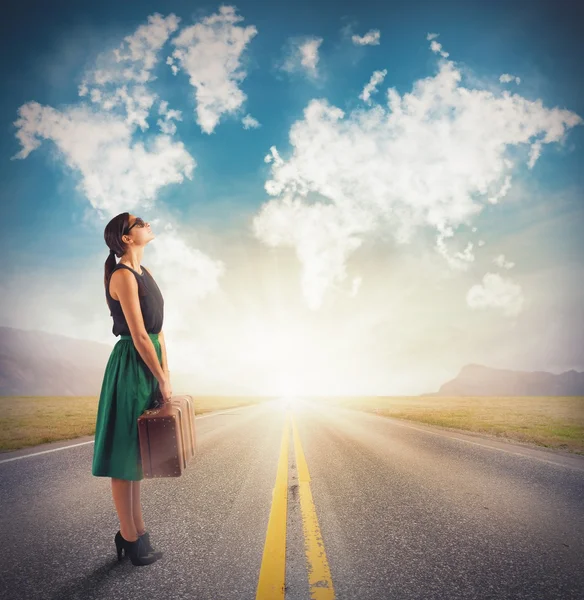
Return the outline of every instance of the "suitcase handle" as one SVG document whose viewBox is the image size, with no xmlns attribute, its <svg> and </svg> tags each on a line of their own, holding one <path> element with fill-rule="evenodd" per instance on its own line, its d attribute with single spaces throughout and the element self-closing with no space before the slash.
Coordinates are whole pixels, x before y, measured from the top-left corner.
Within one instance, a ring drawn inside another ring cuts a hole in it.
<svg viewBox="0 0 584 600">
<path fill-rule="evenodd" d="M 147 408 L 152 409 L 157 409 L 162 407 L 164 403 L 162 401 L 162 396 L 159 385 L 157 385 L 155 390 L 153 394 L 152 400 L 150 406 Z"/>
</svg>

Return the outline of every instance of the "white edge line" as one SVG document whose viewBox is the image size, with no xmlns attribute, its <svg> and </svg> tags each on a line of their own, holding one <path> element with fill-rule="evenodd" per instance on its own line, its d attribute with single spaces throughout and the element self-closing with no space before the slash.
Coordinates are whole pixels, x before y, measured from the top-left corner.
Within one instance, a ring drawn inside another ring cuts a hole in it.
<svg viewBox="0 0 584 600">
<path fill-rule="evenodd" d="M 83 445 L 90 444 L 94 443 L 94 440 L 90 440 L 90 441 L 63 446 L 58 448 L 50 449 L 42 451 L 11 458 L 0 460 L 0 464 L 31 457 L 62 450 L 71 448 Z M 210 414 L 205 415 L 195 416 L 196 419 L 200 419 L 213 416 L 226 412 L 228 410 Z M 232 410 L 234 409 L 227 409 Z"/>
<path fill-rule="evenodd" d="M 575 465 L 569 465 L 553 461 L 540 457 L 520 452 L 516 452 L 487 444 L 470 440 L 440 432 L 432 431 L 428 429 L 416 427 L 408 424 L 393 421 L 396 425 L 439 436 L 476 445 L 485 448 L 504 452 L 526 458 L 530 458 L 558 466 L 560 466 L 582 471 L 583 469 Z M 538 448 L 528 448 L 528 450 L 534 450 L 537 452 Z M 484 440 L 487 442 L 491 440 Z M 503 440 L 501 443 L 505 443 Z"/>
<path fill-rule="evenodd" d="M 536 456 L 519 452 L 515 452 L 484 443 L 469 440 L 462 437 L 458 437 L 459 432 L 453 432 L 446 430 L 434 431 L 429 428 L 433 425 L 427 425 L 428 428 L 423 428 L 404 423 L 394 417 L 383 415 L 377 415 L 368 411 L 357 409 L 346 408 L 343 410 L 355 411 L 372 416 L 374 418 L 385 418 L 390 420 L 393 424 L 442 437 L 445 437 L 454 440 L 476 445 L 486 449 L 497 450 L 525 458 L 530 458 L 551 464 L 580 471 L 584 471 L 582 467 L 575 465 L 560 463 Z M 540 449 L 528 447 L 527 449 L 537 451 Z M 495 440 L 498 442 L 505 443 L 505 441 Z M 485 439 L 484 442 L 489 442 L 489 439 Z M 459 435 L 466 435 L 463 432 Z M 568 460 L 572 457 L 566 457 Z"/>
<path fill-rule="evenodd" d="M 94 443 L 94 439 L 90 441 L 84 442 L 65 446 L 29 454 L 2 460 L 0 460 L 0 464 L 12 461 L 30 457 L 48 453 L 66 449 L 88 444 Z"/>
</svg>

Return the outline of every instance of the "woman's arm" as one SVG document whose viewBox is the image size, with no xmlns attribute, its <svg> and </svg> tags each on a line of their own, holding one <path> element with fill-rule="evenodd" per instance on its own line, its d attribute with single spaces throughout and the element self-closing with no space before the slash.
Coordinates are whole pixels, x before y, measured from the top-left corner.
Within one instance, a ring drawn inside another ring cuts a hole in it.
<svg viewBox="0 0 584 600">
<path fill-rule="evenodd" d="M 162 329 L 159 333 L 158 339 L 161 347 L 162 359 L 162 367 L 164 372 L 168 374 L 169 372 L 168 368 L 167 359 L 166 349 L 164 335 Z"/>
</svg>

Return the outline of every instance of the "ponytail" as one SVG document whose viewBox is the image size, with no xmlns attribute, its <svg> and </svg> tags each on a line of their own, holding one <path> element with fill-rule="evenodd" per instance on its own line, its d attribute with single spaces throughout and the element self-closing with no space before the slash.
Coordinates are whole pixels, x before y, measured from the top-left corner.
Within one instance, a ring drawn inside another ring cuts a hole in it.
<svg viewBox="0 0 584 600">
<path fill-rule="evenodd" d="M 113 270 L 116 265 L 115 252 L 110 249 L 110 253 L 104 264 L 104 286 L 107 291 L 107 288 L 110 276 Z M 106 298 L 107 300 L 107 295 Z"/>
</svg>

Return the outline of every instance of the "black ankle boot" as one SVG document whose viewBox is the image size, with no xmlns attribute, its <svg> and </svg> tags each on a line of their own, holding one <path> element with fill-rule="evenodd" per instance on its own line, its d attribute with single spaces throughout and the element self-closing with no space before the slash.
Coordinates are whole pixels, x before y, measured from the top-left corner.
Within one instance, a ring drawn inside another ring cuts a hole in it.
<svg viewBox="0 0 584 600">
<path fill-rule="evenodd" d="M 118 561 L 122 561 L 122 551 L 124 551 L 126 556 L 130 556 L 131 561 L 134 566 L 142 566 L 151 564 L 160 558 L 156 555 L 148 553 L 140 536 L 136 541 L 132 542 L 124 539 L 119 530 L 115 537 L 115 541 L 118 557 Z"/>
<path fill-rule="evenodd" d="M 156 551 L 151 544 L 148 531 L 146 532 L 139 537 L 142 539 L 145 550 L 147 553 L 155 555 L 159 557 L 163 556 L 163 552 L 159 551 Z"/>
</svg>

